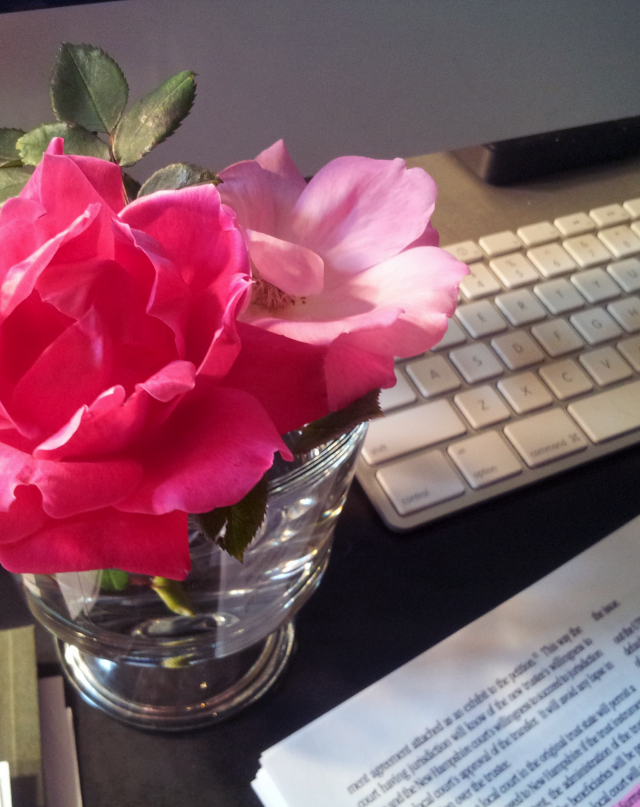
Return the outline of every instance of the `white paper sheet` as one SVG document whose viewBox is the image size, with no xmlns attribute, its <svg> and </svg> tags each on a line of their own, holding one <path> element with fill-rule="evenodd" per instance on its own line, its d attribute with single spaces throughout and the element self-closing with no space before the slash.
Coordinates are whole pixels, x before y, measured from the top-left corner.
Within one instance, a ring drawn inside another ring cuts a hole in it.
<svg viewBox="0 0 640 807">
<path fill-rule="evenodd" d="M 399 807 L 614 807 L 640 779 L 640 517 L 539 582 L 264 753 L 254 788 L 266 807 Z"/>
<path fill-rule="evenodd" d="M 63 682 L 61 675 L 39 679 L 39 694 L 42 746 L 42 755 L 47 807 L 82 807 L 82 801 L 73 718 L 71 708 L 65 705 Z"/>
<path fill-rule="evenodd" d="M 0 761 L 0 807 L 12 807 L 10 776 L 10 771 L 8 762 L 4 761 Z"/>
</svg>

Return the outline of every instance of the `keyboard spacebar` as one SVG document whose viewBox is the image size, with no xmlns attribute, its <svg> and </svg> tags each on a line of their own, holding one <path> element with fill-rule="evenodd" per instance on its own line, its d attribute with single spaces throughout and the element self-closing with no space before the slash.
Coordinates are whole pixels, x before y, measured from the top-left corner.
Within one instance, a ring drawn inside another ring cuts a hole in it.
<svg viewBox="0 0 640 807">
<path fill-rule="evenodd" d="M 374 465 L 435 444 L 465 433 L 466 428 L 449 403 L 445 399 L 399 412 L 371 422 L 362 450 L 362 456 L 369 465 Z"/>
<path fill-rule="evenodd" d="M 599 443 L 634 430 L 640 428 L 640 380 L 621 387 L 594 395 L 570 405 L 567 410 L 594 443 Z"/>
</svg>

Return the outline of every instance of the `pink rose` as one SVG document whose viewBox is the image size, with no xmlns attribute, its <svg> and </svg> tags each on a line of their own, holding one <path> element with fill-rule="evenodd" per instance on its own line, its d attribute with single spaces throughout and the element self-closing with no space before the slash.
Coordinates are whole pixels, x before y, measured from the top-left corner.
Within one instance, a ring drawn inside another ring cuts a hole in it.
<svg viewBox="0 0 640 807">
<path fill-rule="evenodd" d="M 182 578 L 188 572 L 187 514 L 236 503 L 258 482 L 278 451 L 290 456 L 279 435 L 328 412 L 322 370 L 326 349 L 302 344 L 234 322 L 250 287 L 246 250 L 232 214 L 221 205 L 217 190 L 211 185 L 158 193 L 124 206 L 119 168 L 105 161 L 63 155 L 62 140 L 55 140 L 20 196 L 6 202 L 0 213 L 0 562 L 12 571 L 42 573 L 114 567 L 140 573 Z M 289 360 L 286 368 L 276 359 L 283 351 Z"/>
<path fill-rule="evenodd" d="M 307 185 L 280 140 L 253 160 L 237 163 L 222 171 L 221 199 L 235 211 L 250 255 L 254 280 L 251 303 L 240 319 L 263 329 L 314 345 L 330 347 L 325 365 L 330 407 L 338 409 L 376 387 L 395 384 L 393 356 L 410 356 L 422 353 L 440 340 L 456 305 L 459 280 L 469 269 L 437 246 L 437 233 L 430 224 L 437 193 L 433 180 L 420 168 L 408 169 L 401 159 L 389 161 L 347 156 L 331 161 Z"/>
</svg>

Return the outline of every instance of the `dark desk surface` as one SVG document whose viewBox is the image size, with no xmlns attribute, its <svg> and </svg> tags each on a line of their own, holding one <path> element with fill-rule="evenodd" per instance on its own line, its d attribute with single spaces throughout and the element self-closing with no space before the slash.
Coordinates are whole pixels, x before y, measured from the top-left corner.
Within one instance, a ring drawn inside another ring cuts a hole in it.
<svg viewBox="0 0 640 807">
<path fill-rule="evenodd" d="M 332 558 L 321 586 L 297 618 L 298 653 L 279 686 L 243 714 L 219 726 L 189 734 L 167 736 L 148 734 L 120 725 L 72 696 L 85 807 L 258 807 L 259 802 L 250 787 L 262 751 L 532 583 L 640 513 L 640 446 L 405 536 L 394 535 L 384 527 L 355 482 L 338 525 Z M 640 196 L 640 162 L 512 189 L 488 188 L 471 177 L 448 155 L 434 155 L 414 161 L 430 169 L 441 188 L 441 207 L 435 219 L 446 243 L 611 202 Z M 29 615 L 14 594 L 10 577 L 2 572 L 0 576 L 0 623 L 6 627 L 29 622 Z M 48 641 L 40 642 L 39 653 L 43 663 L 50 658 Z M 551 216 L 545 209 L 552 199 Z"/>
</svg>

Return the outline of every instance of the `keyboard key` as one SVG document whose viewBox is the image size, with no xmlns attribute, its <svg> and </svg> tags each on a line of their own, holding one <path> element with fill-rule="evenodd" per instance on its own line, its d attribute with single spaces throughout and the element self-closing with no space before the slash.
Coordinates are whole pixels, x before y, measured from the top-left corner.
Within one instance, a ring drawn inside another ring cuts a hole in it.
<svg viewBox="0 0 640 807">
<path fill-rule="evenodd" d="M 593 442 L 600 443 L 612 438 L 640 428 L 640 381 L 636 381 L 618 388 L 594 395 L 570 405 L 568 411 L 584 430 Z"/>
<path fill-rule="evenodd" d="M 574 259 L 581 268 L 589 268 L 607 262 L 611 261 L 611 254 L 599 240 L 593 235 L 587 234 L 585 235 L 564 241 L 563 246 Z"/>
<path fill-rule="evenodd" d="M 449 354 L 449 358 L 467 382 L 471 384 L 478 383 L 503 374 L 503 367 L 490 349 L 482 342 L 462 348 L 456 349 Z"/>
<path fill-rule="evenodd" d="M 493 305 L 488 301 L 481 301 L 458 307 L 456 314 L 458 319 L 473 338 L 477 339 L 504 331 L 507 327 L 507 323 Z"/>
<path fill-rule="evenodd" d="M 531 264 L 520 252 L 506 257 L 500 258 L 490 261 L 490 268 L 507 289 L 515 289 L 534 282 L 540 279 L 538 274 Z"/>
<path fill-rule="evenodd" d="M 489 432 L 456 443 L 449 447 L 448 453 L 471 487 L 475 489 L 481 488 L 522 472 L 522 465 L 500 435 L 495 432 Z"/>
<path fill-rule="evenodd" d="M 571 256 L 558 244 L 549 244 L 549 245 L 532 249 L 527 252 L 527 256 L 544 278 L 551 279 L 568 273 L 577 269 L 577 265 Z"/>
<path fill-rule="evenodd" d="M 556 358 L 565 355 L 581 348 L 584 344 L 582 340 L 571 326 L 565 320 L 559 319 L 536 325 L 531 329 L 531 333 L 541 346 L 552 358 Z"/>
<path fill-rule="evenodd" d="M 595 308 L 581 312 L 571 315 L 570 320 L 572 324 L 589 345 L 596 345 L 621 335 L 622 331 L 618 325 L 608 313 L 603 308 Z"/>
<path fill-rule="evenodd" d="M 479 239 L 479 244 L 488 257 L 495 257 L 519 250 L 522 246 L 522 244 L 515 234 L 510 231 L 504 231 L 498 233 L 492 234 Z"/>
<path fill-rule="evenodd" d="M 403 460 L 378 471 L 376 477 L 381 486 L 400 515 L 405 515 L 461 495 L 466 491 L 463 484 L 440 451 L 432 451 L 425 454 Z"/>
<path fill-rule="evenodd" d="M 455 320 L 451 319 L 448 322 L 447 330 L 441 341 L 431 348 L 431 352 L 437 352 L 465 343 L 467 340 L 467 336 Z"/>
<path fill-rule="evenodd" d="M 497 296 L 495 299 L 495 304 L 507 318 L 511 324 L 518 327 L 535 322 L 546 318 L 546 311 L 530 291 L 525 289 L 516 291 Z"/>
<path fill-rule="evenodd" d="M 406 368 L 408 374 L 424 397 L 429 398 L 457 389 L 462 385 L 459 377 L 443 356 L 427 357 L 427 358 L 408 364 Z"/>
<path fill-rule="evenodd" d="M 627 293 L 632 293 L 640 290 L 640 261 L 637 257 L 628 259 L 612 263 L 607 266 L 607 271 L 621 287 Z"/>
<path fill-rule="evenodd" d="M 597 268 L 575 273 L 571 278 L 571 281 L 585 299 L 591 304 L 595 304 L 607 300 L 617 298 L 620 294 L 620 289 L 617 283 L 601 268 Z"/>
<path fill-rule="evenodd" d="M 547 407 L 553 403 L 553 399 L 549 391 L 534 373 L 530 372 L 500 380 L 497 385 L 499 390 L 517 414 L 522 415 Z"/>
<path fill-rule="evenodd" d="M 640 330 L 640 300 L 637 296 L 633 296 L 614 302 L 607 306 L 608 311 L 627 333 L 634 333 Z"/>
<path fill-rule="evenodd" d="M 500 285 L 494 276 L 484 264 L 475 264 L 470 267 L 470 274 L 462 278 L 460 285 L 460 291 L 467 300 L 477 300 L 490 295 L 498 293 L 502 290 Z"/>
<path fill-rule="evenodd" d="M 603 243 L 615 258 L 622 259 L 632 256 L 640 252 L 640 238 L 628 226 L 620 226 L 600 231 L 597 235 Z"/>
<path fill-rule="evenodd" d="M 636 198 L 631 200 L 626 201 L 623 206 L 632 218 L 640 218 L 640 198 Z"/>
<path fill-rule="evenodd" d="M 535 247 L 558 239 L 561 235 L 557 228 L 549 222 L 545 221 L 521 227 L 517 231 L 517 235 L 524 244 L 528 247 Z"/>
<path fill-rule="evenodd" d="M 395 372 L 397 381 L 395 386 L 391 388 L 381 390 L 379 398 L 379 402 L 384 413 L 409 404 L 417 400 L 417 395 L 401 372 L 397 368 Z"/>
<path fill-rule="evenodd" d="M 545 359 L 544 354 L 526 331 L 512 331 L 499 337 L 494 338 L 491 342 L 491 346 L 510 370 L 519 370 L 539 363 Z"/>
<path fill-rule="evenodd" d="M 631 365 L 636 372 L 640 372 L 640 336 L 636 336 L 619 342 L 616 346 L 618 350 Z"/>
<path fill-rule="evenodd" d="M 623 206 L 619 204 L 612 204 L 590 210 L 590 215 L 598 227 L 605 227 L 623 223 L 629 220 L 630 216 Z"/>
<path fill-rule="evenodd" d="M 381 393 L 381 403 L 389 418 L 372 423 L 356 473 L 369 497 L 392 529 L 406 530 L 520 486 L 633 443 L 640 446 L 640 195 L 621 204 L 593 208 L 592 215 L 582 211 L 493 234 L 479 241 L 461 241 L 446 248 L 471 269 L 460 285 L 459 308 L 440 343 L 421 355 L 396 359 L 397 386 Z"/>
<path fill-rule="evenodd" d="M 478 246 L 474 241 L 465 241 L 444 247 L 444 249 L 460 261 L 467 264 L 482 260 L 484 259 L 484 255 Z"/>
<path fill-rule="evenodd" d="M 492 387 L 485 385 L 454 395 L 454 402 L 470 424 L 475 429 L 481 429 L 509 419 L 511 414 L 502 400 Z"/>
<path fill-rule="evenodd" d="M 447 400 L 440 400 L 393 414 L 371 422 L 363 445 L 362 456 L 369 465 L 375 465 L 413 451 L 428 447 L 442 441 L 465 434 L 466 428 Z"/>
<path fill-rule="evenodd" d="M 541 283 L 536 285 L 533 290 L 536 295 L 543 303 L 551 314 L 555 316 L 575 310 L 583 307 L 585 303 L 584 299 L 573 285 L 567 279 L 557 279 Z"/>
<path fill-rule="evenodd" d="M 555 219 L 554 224 L 564 237 L 577 236 L 595 230 L 596 226 L 593 220 L 585 212 L 579 212 L 572 214 L 566 215 Z"/>
<path fill-rule="evenodd" d="M 606 347 L 583 354 L 579 358 L 580 363 L 599 386 L 608 386 L 613 383 L 619 382 L 632 376 L 632 370 L 615 349 L 611 347 Z"/>
<path fill-rule="evenodd" d="M 506 426 L 503 432 L 529 467 L 536 467 L 585 449 L 588 444 L 586 437 L 562 409 L 554 409 L 547 412 L 531 416 Z"/>
<path fill-rule="evenodd" d="M 593 389 L 593 383 L 573 360 L 565 360 L 560 362 L 543 366 L 539 371 L 539 375 L 559 400 L 565 400 L 576 397 Z"/>
</svg>

